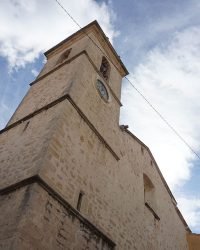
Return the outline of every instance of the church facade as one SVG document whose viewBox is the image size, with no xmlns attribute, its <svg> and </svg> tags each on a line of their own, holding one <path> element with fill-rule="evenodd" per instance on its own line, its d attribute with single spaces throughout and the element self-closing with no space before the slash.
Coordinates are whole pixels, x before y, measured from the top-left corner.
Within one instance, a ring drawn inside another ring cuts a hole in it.
<svg viewBox="0 0 200 250">
<path fill-rule="evenodd" d="M 163 177 L 149 148 L 127 129 L 127 126 L 119 125 L 121 81 L 128 71 L 98 24 L 95 20 L 45 53 L 47 62 L 35 81 L 31 83 L 31 87 L 5 128 L 0 133 L 0 249 L 60 249 L 79 250 L 92 249 L 110 250 L 114 249 L 123 250 L 162 250 L 166 249 L 183 250 L 189 249 L 188 240 L 191 231 L 177 207 L 176 201 Z"/>
</svg>

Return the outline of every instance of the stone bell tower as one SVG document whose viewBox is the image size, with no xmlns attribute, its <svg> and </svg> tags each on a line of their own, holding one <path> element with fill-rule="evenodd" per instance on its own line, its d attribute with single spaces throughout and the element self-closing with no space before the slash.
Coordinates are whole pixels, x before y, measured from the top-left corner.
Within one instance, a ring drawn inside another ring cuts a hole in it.
<svg viewBox="0 0 200 250">
<path fill-rule="evenodd" d="M 27 250 L 61 249 L 76 250 L 159 250 L 163 249 L 178 250 L 188 250 L 186 237 L 191 231 L 177 207 L 176 201 L 162 175 L 155 160 L 148 147 L 129 131 L 126 126 L 119 126 L 121 80 L 128 72 L 100 27 L 96 21 L 94 21 L 54 47 L 46 52 L 47 62 L 43 69 L 31 86 L 28 92 L 4 129 L 0 131 L 0 249 Z"/>
<path fill-rule="evenodd" d="M 106 193 L 107 183 L 112 174 L 112 169 L 102 170 L 109 164 L 114 165 L 120 160 L 120 151 L 117 146 L 116 133 L 120 130 L 118 123 L 119 119 L 121 80 L 128 72 L 100 27 L 96 21 L 94 21 L 45 53 L 47 61 L 43 69 L 31 86 L 28 92 L 4 129 L 0 131 L 0 171 L 1 175 L 0 188 L 0 222 L 1 228 L 0 249 L 87 249 L 114 249 L 116 243 L 104 226 L 109 215 L 108 211 L 104 213 L 104 219 L 100 207 L 105 206 L 110 199 Z M 111 171 L 109 178 L 105 174 Z M 103 195 L 107 195 L 107 199 L 102 199 Z"/>
</svg>

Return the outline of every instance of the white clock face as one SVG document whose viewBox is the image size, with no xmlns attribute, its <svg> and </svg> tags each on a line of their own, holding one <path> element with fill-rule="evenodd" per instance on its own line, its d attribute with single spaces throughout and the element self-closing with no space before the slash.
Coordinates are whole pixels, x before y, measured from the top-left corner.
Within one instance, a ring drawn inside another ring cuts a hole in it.
<svg viewBox="0 0 200 250">
<path fill-rule="evenodd" d="M 106 88 L 104 84 L 99 80 L 98 79 L 96 84 L 98 91 L 100 95 L 104 100 L 108 101 L 109 98 L 107 89 Z"/>
</svg>

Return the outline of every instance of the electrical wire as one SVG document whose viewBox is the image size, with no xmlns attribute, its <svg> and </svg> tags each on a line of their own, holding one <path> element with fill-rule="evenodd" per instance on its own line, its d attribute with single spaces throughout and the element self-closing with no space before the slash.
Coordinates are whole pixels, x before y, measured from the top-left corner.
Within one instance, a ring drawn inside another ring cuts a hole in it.
<svg viewBox="0 0 200 250">
<path fill-rule="evenodd" d="M 151 103 L 141 92 L 138 88 L 136 88 L 134 84 L 131 82 L 127 76 L 124 77 L 135 90 L 138 93 L 160 118 L 176 135 L 190 150 L 193 154 L 195 154 L 200 160 L 200 156 L 197 153 L 190 145 L 180 134 L 164 117 Z M 98 45 L 85 31 L 83 31 L 86 35 L 92 42 L 101 52 L 116 69 L 118 70 L 117 66 L 113 63 L 110 59 Z M 57 3 L 70 18 L 81 30 L 82 28 L 79 24 L 70 14 L 62 4 L 57 0 L 55 0 Z"/>
</svg>

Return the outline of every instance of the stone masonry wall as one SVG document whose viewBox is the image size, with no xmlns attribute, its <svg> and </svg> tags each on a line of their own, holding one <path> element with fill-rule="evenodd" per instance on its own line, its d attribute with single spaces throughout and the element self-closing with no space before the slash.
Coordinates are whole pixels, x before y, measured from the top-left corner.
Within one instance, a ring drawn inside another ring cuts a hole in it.
<svg viewBox="0 0 200 250">
<path fill-rule="evenodd" d="M 37 174 L 46 151 L 48 144 L 50 138 L 59 114 L 59 110 L 55 106 L 50 109 L 46 110 L 9 130 L 5 131 L 4 133 L 0 134 L 0 189 L 13 184 L 24 179 L 32 176 Z"/>
<path fill-rule="evenodd" d="M 151 164 L 151 159 L 147 151 L 141 152 L 141 145 L 131 137 L 120 131 L 120 135 L 119 146 L 121 149 L 120 161 L 117 161 L 99 140 L 95 133 L 92 131 L 69 102 L 66 101 L 55 106 L 55 109 L 60 110 L 54 130 L 53 136 L 49 142 L 49 146 L 39 175 L 57 192 L 75 208 L 80 190 L 84 191 L 83 201 L 81 207 L 81 214 L 94 224 L 105 234 L 116 242 L 116 249 L 146 249 L 150 250 L 161 249 L 187 249 L 187 244 L 185 240 L 185 230 L 179 218 L 176 213 L 170 198 L 156 170 Z M 55 221 L 51 223 L 52 227 L 45 227 L 46 230 L 39 230 L 38 227 L 42 228 L 46 225 L 41 218 L 44 214 L 44 205 L 42 205 L 42 198 L 38 198 L 33 202 L 28 205 L 34 210 L 28 214 L 23 214 L 23 219 L 20 225 L 20 236 L 16 236 L 19 241 L 15 241 L 20 247 L 24 246 L 24 249 L 31 249 L 30 246 L 34 249 L 45 249 L 47 243 L 46 236 L 52 240 L 49 244 L 55 248 L 51 249 L 59 249 L 55 239 L 57 227 Z M 157 221 L 149 210 L 144 206 L 143 185 L 143 172 L 147 173 L 156 187 L 157 199 L 163 201 L 159 205 L 156 211 L 161 219 Z M 58 211 L 55 208 L 53 214 L 57 213 L 54 220 L 59 221 Z M 75 233 L 71 224 L 68 228 L 74 232 L 70 237 L 75 237 Z M 56 110 L 49 110 L 50 113 L 57 113 Z M 42 195 L 43 191 L 39 190 L 37 195 Z M 61 239 L 60 248 L 65 240 L 65 239 Z M 67 232 L 63 232 L 63 236 L 67 237 Z M 44 246 L 40 239 L 44 239 Z M 6 245 L 5 238 L 2 244 Z M 70 239 L 68 243 L 75 241 Z M 12 215 L 17 217 L 16 212 Z M 50 232 L 45 231 L 49 228 Z M 53 197 L 50 202 L 53 203 Z M 90 249 L 95 249 L 94 246 Z"/>
<path fill-rule="evenodd" d="M 79 192 L 83 190 L 84 194 L 81 209 L 81 213 L 90 221 L 116 242 L 116 249 L 146 249 L 150 250 L 161 249 L 168 249 L 181 250 L 188 249 L 186 238 L 186 230 L 175 209 L 172 199 L 166 189 L 156 169 L 148 152 L 144 149 L 143 154 L 141 150 L 141 144 L 130 136 L 120 130 L 118 134 L 118 147 L 120 154 L 120 161 L 116 160 L 102 142 L 100 142 L 96 134 L 92 131 L 70 103 L 65 102 L 62 107 L 63 113 L 58 121 L 56 132 L 53 136 L 45 160 L 45 164 L 40 173 L 41 177 L 74 207 L 76 207 L 78 199 Z M 145 206 L 144 199 L 144 194 L 143 173 L 147 174 L 155 186 L 156 193 L 157 207 L 156 212 L 161 220 L 156 220 L 150 210 Z M 102 118 L 102 122 L 106 121 Z"/>
<path fill-rule="evenodd" d="M 9 216 L 5 219 L 5 214 L 0 216 L 4 221 L 0 220 L 2 228 L 4 229 L 0 239 L 0 249 L 8 250 L 36 250 L 34 249 L 43 250 L 54 250 L 58 249 L 73 250 L 110 250 L 114 249 L 114 244 L 106 240 L 104 236 L 101 237 L 101 233 L 96 231 L 95 229 L 89 226 L 81 216 L 77 215 L 50 195 L 41 187 L 36 183 L 21 188 L 1 198 L 1 206 L 7 206 L 9 201 L 11 206 L 9 210 L 4 212 Z M 12 241 L 8 241 L 10 236 L 14 237 Z"/>
<path fill-rule="evenodd" d="M 5 250 L 9 249 L 14 249 L 13 246 L 14 243 L 18 225 L 21 219 L 24 214 L 24 210 L 26 209 L 28 198 L 29 200 L 29 191 L 27 187 L 18 190 L 9 194 L 3 195 L 0 196 L 0 249 Z"/>
<path fill-rule="evenodd" d="M 8 124 L 9 125 L 30 114 L 48 104 L 63 96 L 63 95 L 68 93 L 74 80 L 77 71 L 80 64 L 80 58 L 78 58 L 69 64 L 65 65 L 53 73 L 53 75 L 49 75 L 32 86 L 29 90 L 27 94 L 24 98 L 21 104 L 17 109 Z"/>
<path fill-rule="evenodd" d="M 133 195 L 138 200 L 138 188 L 144 191 L 143 174 L 144 172 L 151 180 L 155 187 L 155 191 L 156 207 L 155 211 L 160 218 L 160 221 L 156 220 L 151 212 L 144 204 L 144 194 L 141 196 L 144 209 L 144 215 L 143 219 L 144 221 L 145 241 L 146 245 L 145 249 L 189 249 L 186 240 L 186 235 L 187 233 L 184 225 L 177 213 L 172 198 L 167 191 L 164 185 L 156 168 L 156 164 L 146 148 L 135 139 L 134 139 L 129 135 L 124 132 L 124 142 L 126 150 L 126 156 L 129 160 L 129 164 L 125 165 L 124 173 L 123 177 L 128 176 L 128 171 L 133 172 L 137 176 L 137 180 L 134 184 L 134 188 L 135 190 Z"/>
<path fill-rule="evenodd" d="M 95 71 L 92 65 L 89 61 L 87 57 L 82 57 L 81 64 L 86 67 L 81 67 L 73 83 L 73 85 L 69 92 L 70 95 L 74 101 L 92 123 L 97 129 L 100 133 L 112 147 L 115 152 L 120 155 L 117 145 L 118 145 L 118 140 L 117 133 L 119 133 L 119 116 L 120 106 L 113 96 L 111 92 L 107 88 L 109 96 L 109 101 L 105 102 L 100 96 L 97 89 L 96 84 L 97 79 L 103 80 L 101 76 Z"/>
</svg>

